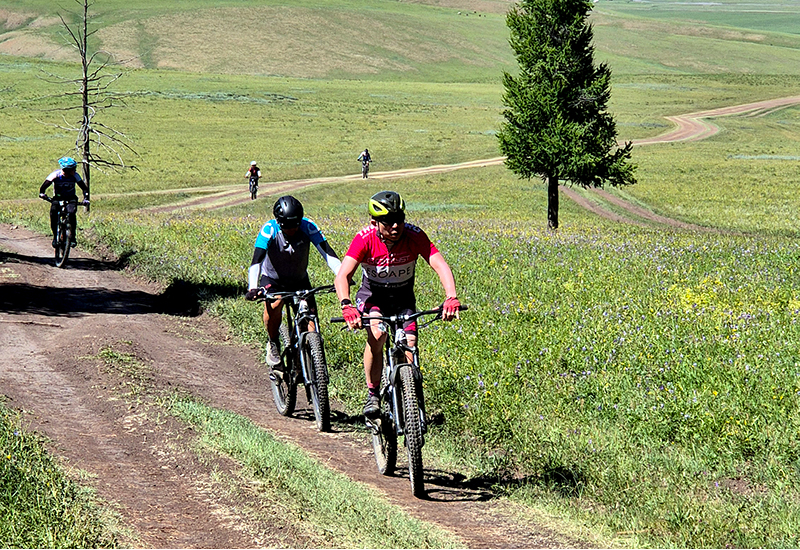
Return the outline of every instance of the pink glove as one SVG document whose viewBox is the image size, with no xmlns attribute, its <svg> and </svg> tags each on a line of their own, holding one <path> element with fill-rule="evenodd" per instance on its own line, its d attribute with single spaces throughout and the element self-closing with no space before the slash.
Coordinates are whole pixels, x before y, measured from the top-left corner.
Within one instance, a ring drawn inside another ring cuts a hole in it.
<svg viewBox="0 0 800 550">
<path fill-rule="evenodd" d="M 456 297 L 451 297 L 446 299 L 442 307 L 443 311 L 443 318 L 448 319 L 457 318 L 459 309 L 461 305 L 459 301 Z"/>
<path fill-rule="evenodd" d="M 355 306 L 349 304 L 342 307 L 342 313 L 343 317 L 349 328 L 352 328 L 358 324 L 361 318 L 361 314 Z"/>
</svg>

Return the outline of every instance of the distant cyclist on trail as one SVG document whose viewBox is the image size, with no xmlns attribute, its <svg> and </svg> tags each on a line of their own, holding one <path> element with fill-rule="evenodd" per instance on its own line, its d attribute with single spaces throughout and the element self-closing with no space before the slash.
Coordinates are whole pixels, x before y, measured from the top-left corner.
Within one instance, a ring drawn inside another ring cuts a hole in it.
<svg viewBox="0 0 800 550">
<path fill-rule="evenodd" d="M 303 206 L 296 198 L 287 195 L 278 199 L 273 208 L 274 219 L 267 222 L 261 229 L 256 240 L 252 262 L 248 272 L 248 290 L 244 298 L 252 301 L 262 296 L 264 292 L 294 291 L 312 288 L 307 271 L 310 245 L 314 245 L 335 275 L 338 271 L 342 263 L 316 224 L 304 216 Z M 278 300 L 265 303 L 263 319 L 269 338 L 267 345 L 265 362 L 274 369 L 280 369 L 281 359 L 278 343 L 282 314 L 282 300 Z M 309 306 L 316 311 L 316 303 L 313 296 L 309 300 Z"/>
<path fill-rule="evenodd" d="M 256 185 L 261 177 L 261 172 L 257 165 L 257 161 L 253 160 L 250 164 L 249 168 L 244 177 L 253 180 L 254 178 Z"/>
<path fill-rule="evenodd" d="M 244 178 L 249 178 L 249 190 L 251 197 L 251 199 L 255 200 L 257 196 L 258 186 L 258 182 L 261 176 L 261 172 L 257 165 L 257 163 L 255 160 L 251 162 L 250 167 L 246 173 Z"/>
<path fill-rule="evenodd" d="M 366 147 L 363 153 L 362 151 L 357 159 L 362 163 L 362 178 L 368 178 L 369 167 L 371 162 L 371 155 Z"/>
<path fill-rule="evenodd" d="M 50 212 L 50 225 L 54 236 L 52 245 L 55 249 L 57 245 L 56 238 L 59 208 L 56 201 L 66 201 L 73 202 L 77 205 L 76 185 L 81 188 L 83 195 L 83 204 L 89 204 L 89 190 L 80 176 L 77 172 L 77 163 L 72 157 L 62 157 L 59 161 L 60 169 L 49 174 L 41 186 L 39 192 L 39 197 L 48 200 L 46 190 L 53 184 L 54 192 Z M 76 247 L 76 208 L 72 208 L 68 217 L 72 238 L 71 247 Z"/>
<path fill-rule="evenodd" d="M 334 282 L 337 295 L 340 300 L 344 319 L 350 329 L 362 328 L 361 315 L 392 315 L 416 312 L 416 300 L 414 290 L 415 265 L 418 257 L 424 258 L 438 275 L 446 296 L 443 307 L 443 320 L 457 319 L 459 305 L 453 273 L 441 254 L 422 229 L 405 222 L 405 202 L 399 194 L 391 191 L 381 191 L 370 199 L 368 209 L 372 218 L 369 225 L 361 230 L 354 238 L 344 258 Z M 368 394 L 363 413 L 371 418 L 379 413 L 380 379 L 383 359 L 382 349 L 387 336 L 376 323 L 367 329 L 367 343 L 364 353 L 364 365 Z M 354 305 L 350 298 L 349 282 L 360 264 L 363 274 L 361 286 L 356 295 Z M 416 345 L 416 322 L 410 322 L 404 327 L 409 347 Z"/>
</svg>

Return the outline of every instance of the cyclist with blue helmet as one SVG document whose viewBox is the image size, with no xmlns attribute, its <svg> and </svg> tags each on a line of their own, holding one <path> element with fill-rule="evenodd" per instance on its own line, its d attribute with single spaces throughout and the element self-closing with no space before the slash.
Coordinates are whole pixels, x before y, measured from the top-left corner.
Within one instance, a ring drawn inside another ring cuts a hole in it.
<svg viewBox="0 0 800 550">
<path fill-rule="evenodd" d="M 253 258 L 248 273 L 248 290 L 245 296 L 246 300 L 255 300 L 263 295 L 264 290 L 277 292 L 312 289 L 307 271 L 310 249 L 313 244 L 335 276 L 341 265 L 341 261 L 316 224 L 304 215 L 304 210 L 301 202 L 292 196 L 287 195 L 279 198 L 273 206 L 274 219 L 268 221 L 261 229 L 255 243 Z M 282 314 L 282 301 L 278 300 L 265 303 L 263 319 L 269 340 L 267 347 L 265 360 L 270 367 L 280 370 L 281 361 L 278 343 Z M 317 310 L 313 295 L 308 302 L 312 310 Z"/>
<path fill-rule="evenodd" d="M 52 245 L 55 249 L 57 245 L 55 238 L 58 220 L 58 206 L 56 201 L 68 201 L 77 203 L 76 186 L 80 187 L 83 193 L 83 204 L 88 205 L 89 201 L 89 190 L 77 171 L 77 163 L 72 157 L 63 157 L 58 160 L 60 168 L 47 176 L 39 191 L 39 198 L 48 199 L 46 191 L 53 184 L 54 192 L 50 212 L 50 224 L 54 237 Z M 68 221 L 71 228 L 72 239 L 71 246 L 75 248 L 76 223 L 76 214 L 74 209 L 70 212 Z"/>
</svg>

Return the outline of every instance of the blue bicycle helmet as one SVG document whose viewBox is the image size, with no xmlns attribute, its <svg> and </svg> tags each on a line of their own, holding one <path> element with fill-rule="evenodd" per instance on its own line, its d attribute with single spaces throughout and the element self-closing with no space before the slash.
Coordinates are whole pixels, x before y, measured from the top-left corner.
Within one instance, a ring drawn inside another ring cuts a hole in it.
<svg viewBox="0 0 800 550">
<path fill-rule="evenodd" d="M 58 160 L 61 169 L 73 169 L 77 167 L 77 163 L 76 160 L 70 157 L 63 157 Z"/>
</svg>

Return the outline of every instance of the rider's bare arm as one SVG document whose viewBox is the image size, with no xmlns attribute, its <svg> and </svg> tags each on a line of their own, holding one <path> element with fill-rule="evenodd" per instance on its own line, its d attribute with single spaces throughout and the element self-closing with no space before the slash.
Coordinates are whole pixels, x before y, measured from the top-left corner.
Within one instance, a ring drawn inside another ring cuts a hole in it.
<svg viewBox="0 0 800 550">
<path fill-rule="evenodd" d="M 352 257 L 346 255 L 343 260 L 334 280 L 334 284 L 337 296 L 340 302 L 345 300 L 350 301 L 350 283 L 353 279 L 353 276 L 360 263 Z M 353 329 L 361 327 L 361 320 L 359 315 L 352 323 L 348 322 L 348 328 Z"/>
<path fill-rule="evenodd" d="M 454 278 L 452 271 L 447 263 L 444 259 L 441 253 L 438 252 L 430 256 L 429 263 L 437 274 L 444 289 L 445 293 L 447 299 L 453 299 L 457 298 L 456 288 Z M 445 320 L 449 320 L 453 318 L 459 318 L 457 310 L 451 313 L 446 311 L 444 313 Z"/>
</svg>

